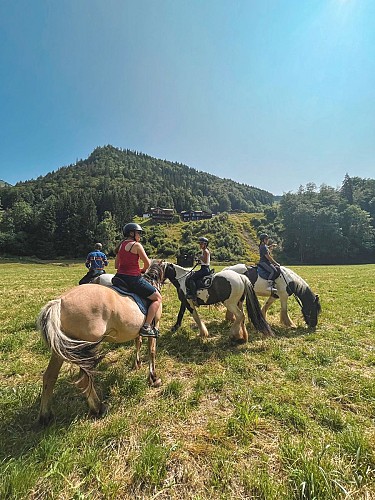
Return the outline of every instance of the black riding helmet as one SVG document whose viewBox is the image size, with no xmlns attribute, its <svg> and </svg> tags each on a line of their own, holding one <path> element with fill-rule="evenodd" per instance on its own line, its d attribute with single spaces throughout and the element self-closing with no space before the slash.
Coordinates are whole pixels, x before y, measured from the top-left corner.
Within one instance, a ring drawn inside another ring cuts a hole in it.
<svg viewBox="0 0 375 500">
<path fill-rule="evenodd" d="M 209 242 L 208 239 L 204 237 L 200 237 L 198 240 L 199 243 L 204 243 L 207 247 Z"/>
<path fill-rule="evenodd" d="M 123 232 L 124 236 L 129 236 L 131 231 L 135 232 L 136 231 L 143 232 L 143 230 L 141 226 L 139 224 L 135 223 L 127 223 L 123 228 Z"/>
<path fill-rule="evenodd" d="M 269 238 L 268 234 L 264 233 L 261 233 L 259 237 L 260 239 L 260 241 L 264 241 L 264 240 Z"/>
</svg>

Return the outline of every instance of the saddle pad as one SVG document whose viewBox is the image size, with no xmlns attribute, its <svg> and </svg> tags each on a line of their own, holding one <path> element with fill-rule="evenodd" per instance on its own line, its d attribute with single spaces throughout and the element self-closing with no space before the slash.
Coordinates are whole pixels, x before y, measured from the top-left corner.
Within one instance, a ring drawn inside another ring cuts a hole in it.
<svg viewBox="0 0 375 500">
<path fill-rule="evenodd" d="M 116 286 L 112 285 L 113 286 L 109 287 L 113 289 L 122 295 L 126 296 L 130 296 L 135 301 L 139 308 L 141 312 L 145 315 L 147 314 L 148 308 L 151 302 L 149 299 L 144 299 L 134 293 L 127 291 L 124 290 Z"/>
</svg>

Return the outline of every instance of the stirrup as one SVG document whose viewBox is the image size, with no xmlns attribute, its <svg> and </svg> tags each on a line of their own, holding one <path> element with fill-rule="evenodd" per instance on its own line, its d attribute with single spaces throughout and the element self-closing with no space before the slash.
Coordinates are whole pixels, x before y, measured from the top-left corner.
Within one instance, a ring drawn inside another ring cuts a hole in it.
<svg viewBox="0 0 375 500">
<path fill-rule="evenodd" d="M 145 328 L 142 326 L 140 330 L 139 334 L 141 337 L 150 338 L 157 338 L 159 335 L 159 330 L 155 328 L 151 327 L 149 328 Z"/>
</svg>

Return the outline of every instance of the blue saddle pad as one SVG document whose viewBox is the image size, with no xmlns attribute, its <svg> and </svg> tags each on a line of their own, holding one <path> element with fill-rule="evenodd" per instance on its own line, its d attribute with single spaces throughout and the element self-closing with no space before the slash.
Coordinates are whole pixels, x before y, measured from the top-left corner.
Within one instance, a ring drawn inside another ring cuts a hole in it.
<svg viewBox="0 0 375 500">
<path fill-rule="evenodd" d="M 119 287 L 113 285 L 110 287 L 122 295 L 127 296 L 129 296 L 134 299 L 140 310 L 144 315 L 146 315 L 151 301 L 149 299 L 145 299 L 141 297 L 134 293 L 127 291 L 124 290 Z"/>
</svg>

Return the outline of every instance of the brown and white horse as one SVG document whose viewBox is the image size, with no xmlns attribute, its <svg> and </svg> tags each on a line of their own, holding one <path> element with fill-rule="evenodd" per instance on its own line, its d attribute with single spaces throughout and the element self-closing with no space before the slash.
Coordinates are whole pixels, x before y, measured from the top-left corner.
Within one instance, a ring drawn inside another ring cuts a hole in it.
<svg viewBox="0 0 375 500">
<path fill-rule="evenodd" d="M 50 301 L 42 308 L 37 321 L 37 325 L 43 339 L 51 351 L 51 357 L 43 378 L 43 386 L 39 416 L 39 424 L 46 425 L 51 419 L 50 402 L 54 386 L 63 362 L 75 364 L 80 368 L 80 374 L 77 385 L 86 396 L 91 415 L 100 416 L 106 412 L 106 407 L 100 400 L 96 392 L 93 381 L 93 373 L 96 366 L 103 357 L 100 353 L 100 346 L 102 342 L 118 343 L 134 340 L 137 348 L 136 369 L 140 367 L 140 358 L 139 353 L 141 345 L 139 331 L 144 321 L 145 317 L 134 300 L 130 297 L 121 295 L 111 288 L 95 284 L 87 284 L 75 287 L 56 299 Z M 155 369 L 156 343 L 156 338 L 148 338 L 149 356 L 149 372 L 148 379 L 151 386 L 156 387 L 161 384 L 161 380 L 157 377 Z M 165 265 L 160 261 L 153 261 L 144 276 L 159 289 L 163 281 Z M 155 321 L 155 327 L 158 328 L 162 310 L 160 306 Z"/>
</svg>

